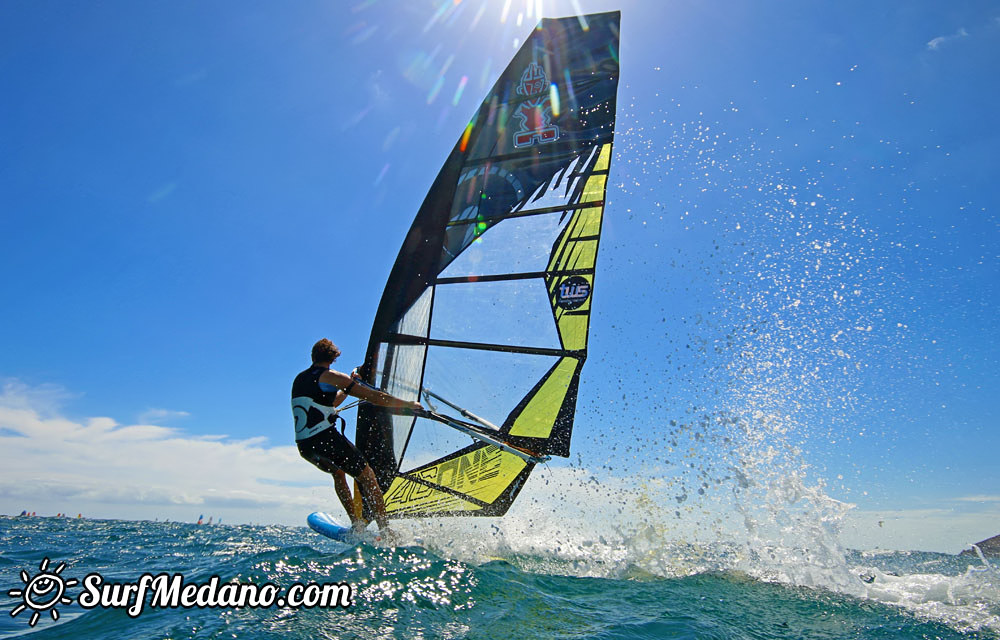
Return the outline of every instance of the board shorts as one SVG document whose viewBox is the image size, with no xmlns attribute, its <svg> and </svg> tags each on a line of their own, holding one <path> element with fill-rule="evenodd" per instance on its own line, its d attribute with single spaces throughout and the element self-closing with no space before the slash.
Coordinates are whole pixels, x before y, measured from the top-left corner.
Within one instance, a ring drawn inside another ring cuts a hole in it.
<svg viewBox="0 0 1000 640">
<path fill-rule="evenodd" d="M 365 458 L 351 442 L 335 428 L 331 427 L 311 437 L 296 442 L 300 455 L 322 471 L 330 473 L 340 470 L 353 477 L 359 476 L 367 465 Z"/>
</svg>

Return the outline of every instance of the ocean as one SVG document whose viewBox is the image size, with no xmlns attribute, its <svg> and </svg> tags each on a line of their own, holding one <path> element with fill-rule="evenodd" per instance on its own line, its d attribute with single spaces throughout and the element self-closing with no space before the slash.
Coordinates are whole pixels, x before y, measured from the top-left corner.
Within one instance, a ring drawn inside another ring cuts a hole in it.
<svg viewBox="0 0 1000 640">
<path fill-rule="evenodd" d="M 808 558 L 789 549 L 752 549 L 749 564 L 745 550 L 641 541 L 609 542 L 600 535 L 579 545 L 554 544 L 518 548 L 488 525 L 457 530 L 428 526 L 416 534 L 402 528 L 400 547 L 348 546 L 323 538 L 303 526 L 197 525 L 184 523 L 0 516 L 0 637 L 97 639 L 134 638 L 522 638 L 875 639 L 1000 638 L 1000 570 L 989 559 L 924 552 L 845 552 L 841 564 L 789 569 L 787 557 Z M 207 593 L 213 583 L 272 584 L 288 595 L 293 584 L 350 585 L 350 606 L 233 608 L 215 600 L 216 606 L 153 607 L 149 596 L 132 617 L 124 601 L 88 602 L 81 596 L 113 583 L 137 583 L 142 575 L 180 575 L 184 585 Z M 59 580 L 66 591 L 60 599 L 51 588 Z M 40 573 L 53 577 L 37 585 Z"/>
</svg>

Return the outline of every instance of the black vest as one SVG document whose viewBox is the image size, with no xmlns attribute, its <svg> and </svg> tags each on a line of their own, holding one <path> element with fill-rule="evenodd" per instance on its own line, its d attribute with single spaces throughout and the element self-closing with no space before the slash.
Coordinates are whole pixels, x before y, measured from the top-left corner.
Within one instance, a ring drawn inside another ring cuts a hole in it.
<svg viewBox="0 0 1000 640">
<path fill-rule="evenodd" d="M 324 392 L 319 385 L 319 379 L 323 372 L 327 371 L 327 367 L 313 366 L 297 375 L 293 382 L 291 393 L 296 440 L 299 441 L 319 433 L 332 426 L 337 416 L 337 410 L 333 407 L 337 392 Z"/>
</svg>

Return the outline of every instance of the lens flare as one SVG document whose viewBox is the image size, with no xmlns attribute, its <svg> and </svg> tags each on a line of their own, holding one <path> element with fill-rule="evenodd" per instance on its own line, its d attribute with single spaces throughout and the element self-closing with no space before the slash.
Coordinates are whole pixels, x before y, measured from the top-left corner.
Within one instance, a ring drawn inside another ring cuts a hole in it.
<svg viewBox="0 0 1000 640">
<path fill-rule="evenodd" d="M 452 104 L 453 106 L 457 106 L 461 98 L 463 92 L 467 84 L 468 80 L 468 76 L 463 75 L 459 82 L 458 86 L 453 97 Z"/>
<path fill-rule="evenodd" d="M 506 23 L 510 8 L 511 4 L 511 0 L 505 0 L 505 3 L 501 12 L 500 23 Z"/>
<path fill-rule="evenodd" d="M 429 105 L 433 103 L 441 89 L 444 83 L 444 76 L 439 76 L 436 80 L 429 93 L 427 99 L 427 104 Z"/>
<path fill-rule="evenodd" d="M 466 151 L 473 127 L 473 122 L 469 122 L 465 128 L 461 138 L 460 145 L 460 151 L 464 153 Z"/>
</svg>

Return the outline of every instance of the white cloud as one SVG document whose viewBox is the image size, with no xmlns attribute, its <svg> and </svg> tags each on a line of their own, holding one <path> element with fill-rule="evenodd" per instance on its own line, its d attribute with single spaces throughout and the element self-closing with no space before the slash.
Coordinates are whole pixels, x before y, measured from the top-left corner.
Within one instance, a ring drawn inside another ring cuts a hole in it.
<svg viewBox="0 0 1000 640">
<path fill-rule="evenodd" d="M 185 411 L 170 410 L 161 408 L 151 408 L 138 415 L 139 422 L 143 424 L 157 424 L 172 420 L 189 417 L 189 413 Z"/>
<path fill-rule="evenodd" d="M 50 387 L 34 389 L 8 382 L 0 394 L 0 513 L 18 513 L 23 509 L 45 514 L 60 512 L 130 519 L 153 518 L 192 521 L 202 514 L 234 522 L 303 524 L 305 515 L 317 509 L 341 514 L 329 477 L 302 460 L 291 441 L 291 424 L 272 433 L 276 446 L 265 436 L 236 441 L 220 435 L 196 435 L 174 428 L 152 424 L 121 424 L 106 416 L 72 421 L 52 409 L 52 401 L 69 396 L 63 390 Z M 536 470 L 506 517 L 488 522 L 506 542 L 518 540 L 544 548 L 552 541 L 586 556 L 601 536 L 615 549 L 682 543 L 707 544 L 714 541 L 816 548 L 838 543 L 849 548 L 917 549 L 956 552 L 971 543 L 1000 533 L 1000 495 L 969 495 L 943 501 L 938 509 L 856 510 L 827 496 L 820 487 L 806 486 L 802 477 L 786 471 L 776 474 L 748 469 L 702 495 L 682 490 L 686 479 L 642 473 L 629 478 L 554 463 Z M 487 526 L 487 521 L 476 519 L 471 523 L 448 519 L 403 525 L 415 533 L 455 529 L 455 545 L 466 539 L 467 527 Z"/>
<path fill-rule="evenodd" d="M 961 38 L 968 37 L 969 35 L 965 28 L 959 28 L 955 33 L 951 35 L 935 37 L 927 43 L 927 48 L 930 50 L 937 50 L 945 44 L 953 40 Z"/>
<path fill-rule="evenodd" d="M 308 511 L 334 508 L 337 503 L 328 476 L 302 460 L 294 446 L 268 446 L 265 436 L 244 440 L 192 435 L 176 429 L 150 424 L 123 425 L 106 416 L 77 421 L 58 415 L 45 400 L 50 396 L 60 397 L 58 389 L 33 389 L 9 382 L 0 394 L 0 512 L 19 513 L 23 508 L 41 514 L 80 513 L 93 517 L 196 519 L 200 513 L 222 515 L 229 521 L 278 522 L 301 525 Z M 291 425 L 275 434 L 281 441 L 291 440 Z"/>
<path fill-rule="evenodd" d="M 971 496 L 967 496 L 955 498 L 956 501 L 977 503 L 996 502 L 1000 502 L 1000 495 L 975 495 Z"/>
<path fill-rule="evenodd" d="M 44 415 L 49 415 L 59 410 L 65 402 L 79 397 L 83 394 L 70 392 L 61 386 L 50 384 L 30 386 L 16 379 L 4 379 L 0 396 L 4 406 L 12 408 L 32 408 Z"/>
</svg>

